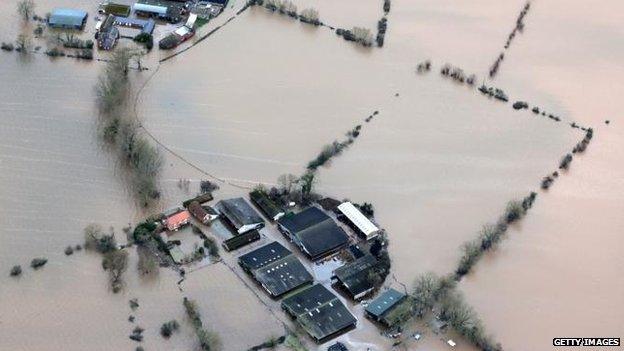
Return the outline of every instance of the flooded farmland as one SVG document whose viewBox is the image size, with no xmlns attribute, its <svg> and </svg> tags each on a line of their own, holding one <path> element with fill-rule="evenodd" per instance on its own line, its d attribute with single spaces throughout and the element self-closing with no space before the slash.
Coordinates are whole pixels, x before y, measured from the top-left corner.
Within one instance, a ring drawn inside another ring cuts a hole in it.
<svg viewBox="0 0 624 351">
<path fill-rule="evenodd" d="M 132 72 L 136 88 L 151 76 L 138 101 L 137 113 L 144 126 L 164 145 L 194 165 L 224 180 L 247 187 L 260 183 L 273 184 L 281 173 L 301 174 L 322 147 L 360 123 L 363 132 L 352 147 L 320 169 L 317 190 L 326 195 L 374 204 L 378 223 L 388 231 L 393 269 L 387 283 L 408 283 L 427 270 L 443 274 L 453 270 L 460 255 L 459 246 L 500 215 L 508 201 L 539 189 L 539 182 L 583 136 L 564 122 L 558 123 L 486 98 L 437 74 L 443 63 L 452 63 L 484 80 L 525 2 L 480 0 L 474 2 L 393 0 L 383 49 L 363 49 L 341 39 L 326 28 L 312 28 L 260 8 L 251 8 L 203 42 L 155 69 L 162 53 L 155 51 L 147 59 L 148 72 Z M 83 240 L 82 228 L 91 221 L 113 227 L 123 239 L 121 228 L 146 216 L 123 183 L 123 170 L 115 156 L 98 141 L 92 88 L 103 63 L 51 60 L 41 54 L 24 61 L 16 54 L 0 53 L 2 127 L 0 131 L 0 270 L 5 273 L 17 262 L 26 267 L 32 257 L 46 256 L 50 261 L 41 272 L 26 268 L 22 278 L 9 280 L 6 273 L 0 289 L 0 350 L 133 350 L 137 343 L 127 338 L 133 327 L 127 320 L 131 313 L 145 330 L 145 350 L 191 350 L 196 343 L 190 328 L 164 342 L 157 330 L 168 319 L 184 320 L 182 295 L 198 300 L 206 324 L 220 335 L 224 350 L 244 350 L 283 332 L 281 321 L 268 312 L 265 299 L 259 299 L 223 263 L 190 273 L 179 291 L 175 272 L 162 268 L 158 277 L 146 280 L 136 272 L 136 253 L 131 254 L 124 292 L 115 296 L 107 288 L 107 277 L 96 254 L 82 252 L 66 257 L 62 250 Z M 513 99 L 530 101 L 572 121 L 595 128 L 597 138 L 548 191 L 541 191 L 528 217 L 512 227 L 497 251 L 488 254 L 458 286 L 505 350 L 549 350 L 554 336 L 620 336 L 624 327 L 623 249 L 624 176 L 619 98 L 624 90 L 624 48 L 612 45 L 624 36 L 618 15 L 624 7 L 614 0 L 588 5 L 580 1 L 535 2 L 525 20 L 526 28 L 515 40 L 495 80 L 486 83 L 503 88 Z M 380 1 L 342 1 L 300 0 L 297 6 L 318 8 L 322 20 L 339 27 L 363 26 L 373 29 L 382 13 Z M 192 190 L 205 176 L 167 152 L 161 181 L 163 198 L 157 209 L 171 208 L 192 194 L 176 186 L 178 178 L 192 179 Z M 392 344 L 364 319 L 356 330 L 339 338 L 358 349 L 390 350 Z M 11 1 L 0 4 L 4 41 L 11 41 L 21 28 Z M 424 340 L 408 345 L 410 350 L 445 350 L 449 347 L 435 334 L 426 334 Z M 37 3 L 41 14 L 55 6 L 82 6 L 82 1 L 51 1 Z M 245 190 L 223 184 L 216 197 L 241 196 Z M 417 62 L 431 59 L 435 68 L 424 76 L 414 73 Z M 140 309 L 131 312 L 127 300 L 138 296 Z M 237 0 L 225 15 L 230 16 L 243 4 Z M 459 337 L 458 350 L 473 350 Z M 369 123 L 363 120 L 375 111 L 380 111 Z"/>
</svg>

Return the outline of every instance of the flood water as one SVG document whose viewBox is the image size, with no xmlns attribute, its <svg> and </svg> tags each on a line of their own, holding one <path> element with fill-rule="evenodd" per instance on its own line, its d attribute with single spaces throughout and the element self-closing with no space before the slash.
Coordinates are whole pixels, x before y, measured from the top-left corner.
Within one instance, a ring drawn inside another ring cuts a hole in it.
<svg viewBox="0 0 624 351">
<path fill-rule="evenodd" d="M 441 77 L 436 71 L 447 61 L 483 79 L 507 37 L 524 2 L 483 0 L 467 2 L 394 0 L 384 49 L 362 49 L 342 40 L 326 28 L 313 28 L 255 7 L 247 11 L 205 41 L 160 66 L 154 75 L 160 52 L 153 52 L 146 61 L 150 71 L 132 74 L 137 86 L 154 74 L 139 98 L 138 114 L 144 125 L 159 141 L 201 169 L 236 184 L 272 183 L 283 173 L 300 174 L 324 144 L 343 137 L 346 131 L 362 123 L 362 134 L 350 148 L 319 171 L 318 191 L 327 195 L 375 204 L 376 219 L 389 235 L 394 279 L 409 285 L 417 275 L 430 270 L 443 274 L 454 269 L 462 242 L 475 237 L 482 224 L 496 220 L 509 200 L 538 189 L 541 178 L 555 169 L 561 156 L 570 151 L 583 134 L 566 125 L 500 104 Z M 243 350 L 282 332 L 281 324 L 239 279 L 221 263 L 191 273 L 179 291 L 176 273 L 162 269 L 157 279 L 143 279 L 137 274 L 132 253 L 123 294 L 115 295 L 107 290 L 107 278 L 96 255 L 82 252 L 66 258 L 63 249 L 82 240 L 82 228 L 92 221 L 120 229 L 146 215 L 135 206 L 115 157 L 97 142 L 92 87 L 103 64 L 50 59 L 40 54 L 25 62 L 15 53 L 1 53 L 0 60 L 2 127 L 0 131 L 0 271 L 5 272 L 19 262 L 26 271 L 18 280 L 5 277 L 0 287 L 0 349 L 33 350 L 135 349 L 135 343 L 127 338 L 134 326 L 126 320 L 131 313 L 145 330 L 146 350 L 189 350 L 196 344 L 189 327 L 165 343 L 158 333 L 159 325 L 170 319 L 184 320 L 181 297 L 197 299 L 207 325 L 220 334 L 225 350 Z M 550 350 L 553 336 L 624 336 L 623 232 L 624 160 L 619 100 L 624 90 L 623 47 L 615 45 L 624 35 L 618 15 L 624 8 L 617 0 L 594 3 L 556 1 L 534 2 L 525 20 L 526 30 L 515 38 L 493 83 L 514 99 L 528 100 L 566 119 L 595 128 L 594 140 L 547 192 L 540 191 L 535 206 L 521 223 L 512 227 L 496 252 L 486 255 L 459 286 L 491 332 L 507 350 Z M 345 28 L 360 26 L 374 28 L 381 13 L 382 1 L 354 1 L 300 0 L 299 9 L 315 6 L 326 23 Z M 191 178 L 193 190 L 204 176 L 167 153 L 162 179 L 164 198 L 159 208 L 170 208 L 189 195 L 175 186 L 179 178 Z M 357 330 L 339 338 L 361 348 L 391 349 L 368 321 L 362 320 Z M 11 2 L 0 4 L 4 41 L 11 41 L 20 29 Z M 444 350 L 448 347 L 435 335 L 427 334 L 421 342 L 410 344 L 409 350 Z M 31 257 L 45 256 L 51 260 L 40 272 L 26 268 Z M 38 5 L 41 14 L 55 6 L 77 6 L 81 1 L 54 1 Z M 429 74 L 415 75 L 415 64 L 429 58 L 435 66 Z M 241 195 L 241 189 L 223 185 L 218 197 Z M 240 0 L 213 24 L 222 23 L 243 4 Z M 132 313 L 126 301 L 137 296 L 142 307 Z M 378 109 L 379 114 L 367 124 L 363 119 Z M 459 339 L 458 350 L 473 350 Z"/>
</svg>

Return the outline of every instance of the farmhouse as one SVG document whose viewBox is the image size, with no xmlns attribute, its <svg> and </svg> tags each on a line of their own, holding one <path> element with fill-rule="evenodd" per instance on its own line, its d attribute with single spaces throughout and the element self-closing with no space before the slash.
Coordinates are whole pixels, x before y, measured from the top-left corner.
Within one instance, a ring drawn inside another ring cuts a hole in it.
<svg viewBox="0 0 624 351">
<path fill-rule="evenodd" d="M 369 254 L 365 254 L 365 255 L 336 269 L 333 275 L 333 279 L 350 295 L 352 299 L 356 300 L 360 299 L 373 290 L 374 286 L 369 278 L 369 274 L 372 268 L 377 265 L 377 259 Z"/>
<path fill-rule="evenodd" d="M 62 8 L 58 8 L 53 10 L 49 18 L 48 23 L 49 26 L 55 28 L 71 29 L 75 29 L 82 30 L 86 22 L 88 15 L 86 11 L 75 9 Z"/>
<path fill-rule="evenodd" d="M 375 225 L 357 208 L 350 202 L 344 202 L 337 207 L 338 211 L 345 217 L 349 224 L 357 230 L 359 234 L 363 236 L 368 240 L 374 238 L 379 232 L 379 228 Z"/>
<path fill-rule="evenodd" d="M 249 195 L 252 202 L 269 218 L 274 221 L 275 221 L 282 217 L 284 213 L 280 207 L 273 201 L 269 198 L 265 191 L 259 190 L 253 190 Z"/>
<path fill-rule="evenodd" d="M 259 229 L 264 227 L 264 221 L 260 216 L 244 199 L 239 197 L 239 198 L 228 199 L 219 201 L 215 206 L 216 209 L 229 224 L 236 229 L 239 234 L 241 234 L 254 229 Z"/>
<path fill-rule="evenodd" d="M 309 207 L 301 212 L 284 216 L 278 220 L 279 229 L 295 243 L 298 245 L 301 250 L 313 260 L 321 258 L 334 252 L 339 250 L 348 244 L 349 239 L 344 230 L 337 225 L 326 213 L 315 207 Z"/>
<path fill-rule="evenodd" d="M 386 317 L 397 307 L 401 304 L 406 297 L 406 295 L 397 291 L 397 290 L 390 288 L 381 294 L 368 305 L 365 310 L 367 316 L 373 320 L 380 322 L 387 325 L 391 324 Z"/>
<path fill-rule="evenodd" d="M 316 284 L 283 300 L 281 305 L 284 310 L 301 325 L 301 327 L 317 342 L 323 342 L 356 326 L 357 320 L 337 297 L 321 284 Z"/>
<path fill-rule="evenodd" d="M 189 211 L 183 210 L 184 211 L 177 212 L 165 218 L 164 223 L 168 231 L 177 231 L 181 227 L 190 223 L 190 215 Z"/>
<path fill-rule="evenodd" d="M 190 213 L 199 221 L 204 224 L 207 224 L 212 221 L 218 217 L 218 215 L 215 211 L 208 207 L 208 209 L 201 206 L 199 202 L 194 201 L 189 204 L 187 208 Z"/>
<path fill-rule="evenodd" d="M 300 261 L 287 249 L 278 242 L 273 242 L 268 244 L 239 257 L 239 263 L 244 270 L 248 273 L 268 292 L 271 297 L 278 297 L 295 289 L 313 282 L 313 278 Z"/>
</svg>

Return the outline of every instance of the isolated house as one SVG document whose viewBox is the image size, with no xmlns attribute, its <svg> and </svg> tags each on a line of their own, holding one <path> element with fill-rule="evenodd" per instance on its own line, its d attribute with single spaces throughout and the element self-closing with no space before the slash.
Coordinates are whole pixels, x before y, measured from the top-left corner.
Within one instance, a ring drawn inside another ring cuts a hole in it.
<svg viewBox="0 0 624 351">
<path fill-rule="evenodd" d="M 386 318 L 392 311 L 395 308 L 406 298 L 406 295 L 397 291 L 397 290 L 391 288 L 387 290 L 381 294 L 376 298 L 366 307 L 365 311 L 367 316 L 373 320 L 386 324 Z"/>
<path fill-rule="evenodd" d="M 360 299 L 373 290 L 374 287 L 369 278 L 370 271 L 377 265 L 377 259 L 369 254 L 363 256 L 338 268 L 334 271 L 333 278 L 354 300 Z"/>
<path fill-rule="evenodd" d="M 215 206 L 215 208 L 231 226 L 235 228 L 238 233 L 241 234 L 254 229 L 261 229 L 264 225 L 264 221 L 258 213 L 242 198 L 232 198 L 234 199 L 220 200 Z"/>
<path fill-rule="evenodd" d="M 299 213 L 284 216 L 278 220 L 279 229 L 295 243 L 299 246 L 301 250 L 313 260 L 319 259 L 340 249 L 347 245 L 349 240 L 344 230 L 337 225 L 334 220 L 321 210 L 315 207 L 310 207 Z"/>
<path fill-rule="evenodd" d="M 278 297 L 295 289 L 313 282 L 313 278 L 300 261 L 292 253 L 292 252 L 277 242 L 272 242 L 239 257 L 239 263 L 243 269 L 247 272 L 273 297 Z"/>
<path fill-rule="evenodd" d="M 368 240 L 373 238 L 379 234 L 379 228 L 374 224 L 356 207 L 350 202 L 344 202 L 337 207 L 338 211 L 343 215 L 351 225 L 353 227 L 357 230 L 359 234 L 363 236 Z"/>
<path fill-rule="evenodd" d="M 49 17 L 48 24 L 49 26 L 54 28 L 75 29 L 82 30 L 86 22 L 88 15 L 86 11 L 75 9 L 62 8 L 58 8 L 53 10 Z"/>
<path fill-rule="evenodd" d="M 304 330 L 317 342 L 323 342 L 356 326 L 357 320 L 337 297 L 321 284 L 316 284 L 284 299 L 281 305 L 284 310 L 299 323 Z"/>
<path fill-rule="evenodd" d="M 166 226 L 168 231 L 177 231 L 181 227 L 190 223 L 190 215 L 189 211 L 183 210 L 184 211 L 177 212 L 165 218 L 164 223 Z"/>
</svg>

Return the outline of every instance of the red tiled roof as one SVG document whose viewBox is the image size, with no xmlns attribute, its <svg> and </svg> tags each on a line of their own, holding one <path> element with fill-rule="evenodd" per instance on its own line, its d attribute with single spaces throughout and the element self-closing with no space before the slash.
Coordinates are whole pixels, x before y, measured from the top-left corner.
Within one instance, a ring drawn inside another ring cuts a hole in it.
<svg viewBox="0 0 624 351">
<path fill-rule="evenodd" d="M 176 228 L 180 226 L 180 224 L 190 219 L 190 213 L 185 210 L 168 217 L 166 221 L 168 230 L 172 230 Z"/>
</svg>

